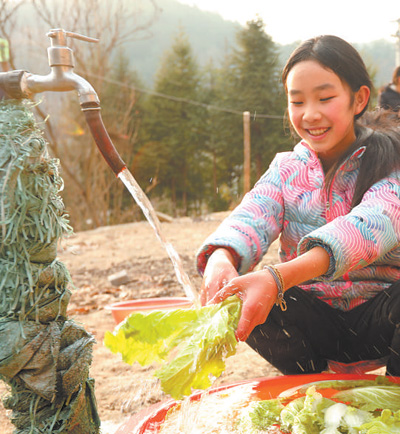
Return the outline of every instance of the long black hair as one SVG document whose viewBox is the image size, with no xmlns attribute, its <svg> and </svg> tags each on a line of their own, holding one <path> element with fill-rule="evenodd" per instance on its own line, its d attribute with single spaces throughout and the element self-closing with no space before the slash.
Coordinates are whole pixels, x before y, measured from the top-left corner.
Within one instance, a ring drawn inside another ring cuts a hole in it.
<svg viewBox="0 0 400 434">
<path fill-rule="evenodd" d="M 363 110 L 355 116 L 355 126 L 356 140 L 327 173 L 325 179 L 325 188 L 329 189 L 335 173 L 347 157 L 356 149 L 361 146 L 366 146 L 366 150 L 363 156 L 352 202 L 352 207 L 356 206 L 361 201 L 364 194 L 372 185 L 400 168 L 400 123 L 397 115 L 390 112 L 378 111 L 371 113 L 367 112 L 368 102 Z M 282 73 L 282 80 L 286 90 L 287 75 L 295 65 L 303 61 L 312 60 L 331 70 L 344 82 L 349 86 L 352 92 L 352 97 L 363 86 L 367 86 L 371 91 L 373 86 L 364 62 L 356 49 L 349 43 L 334 35 L 323 35 L 305 41 L 292 53 L 285 66 Z"/>
</svg>

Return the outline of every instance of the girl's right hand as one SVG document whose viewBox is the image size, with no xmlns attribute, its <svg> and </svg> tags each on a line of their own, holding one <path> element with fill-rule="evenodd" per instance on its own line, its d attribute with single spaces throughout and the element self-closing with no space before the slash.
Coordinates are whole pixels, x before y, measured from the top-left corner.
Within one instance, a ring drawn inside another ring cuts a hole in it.
<svg viewBox="0 0 400 434">
<path fill-rule="evenodd" d="M 239 275 L 234 265 L 235 261 L 231 253 L 227 249 L 219 248 L 213 252 L 207 262 L 202 281 L 200 298 L 202 305 L 204 305 L 213 298 L 215 294 L 231 280 Z"/>
</svg>

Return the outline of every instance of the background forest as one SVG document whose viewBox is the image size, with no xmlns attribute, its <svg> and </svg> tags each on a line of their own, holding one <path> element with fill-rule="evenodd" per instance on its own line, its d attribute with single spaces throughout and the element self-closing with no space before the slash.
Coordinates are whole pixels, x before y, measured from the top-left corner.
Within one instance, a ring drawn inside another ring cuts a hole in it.
<svg viewBox="0 0 400 434">
<path fill-rule="evenodd" d="M 275 43 L 268 34 L 268 24 L 257 17 L 242 27 L 213 14 L 170 0 L 39 0 L 0 0 L 0 35 L 10 42 L 10 69 L 22 69 L 39 74 L 48 74 L 49 68 L 46 58 L 46 49 L 50 44 L 46 33 L 51 29 L 59 28 L 99 39 L 99 43 L 90 43 L 69 38 L 69 45 L 73 49 L 76 63 L 75 72 L 88 80 L 96 90 L 101 102 L 103 119 L 112 140 L 128 167 L 157 210 L 175 216 L 189 215 L 194 216 L 209 212 L 226 210 L 237 204 L 243 194 L 243 113 L 248 110 L 251 115 L 251 184 L 260 177 L 277 151 L 288 150 L 295 144 L 285 120 L 285 97 L 280 81 L 280 69 L 298 42 L 285 46 Z M 35 96 L 35 112 L 42 125 L 51 153 L 60 160 L 65 186 L 63 197 L 73 226 L 77 231 L 110 224 L 118 224 L 143 218 L 141 212 L 128 193 L 103 160 L 88 131 L 75 94 L 46 93 Z M 395 65 L 395 46 L 383 40 L 367 44 L 354 44 L 363 56 L 377 88 L 389 81 Z"/>
</svg>

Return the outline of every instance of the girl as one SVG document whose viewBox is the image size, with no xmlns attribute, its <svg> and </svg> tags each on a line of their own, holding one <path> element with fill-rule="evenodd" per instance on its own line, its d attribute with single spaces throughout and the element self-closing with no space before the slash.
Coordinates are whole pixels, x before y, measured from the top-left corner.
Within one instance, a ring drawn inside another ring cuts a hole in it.
<svg viewBox="0 0 400 434">
<path fill-rule="evenodd" d="M 278 153 L 268 170 L 233 212 L 207 240 L 198 253 L 198 270 L 203 274 L 202 303 L 216 303 L 235 293 L 244 300 L 237 332 L 238 340 L 245 341 L 261 355 L 284 374 L 316 373 L 329 369 L 333 364 L 345 366 L 367 360 L 377 365 L 386 364 L 388 375 L 400 375 L 400 131 L 381 115 L 366 127 L 364 120 L 372 85 L 361 57 L 351 45 L 336 36 L 322 36 L 305 41 L 292 54 L 283 70 L 283 82 L 287 94 L 289 121 L 301 139 L 292 152 Z M 280 236 L 280 264 L 251 272 L 267 251 L 271 243 Z"/>
</svg>

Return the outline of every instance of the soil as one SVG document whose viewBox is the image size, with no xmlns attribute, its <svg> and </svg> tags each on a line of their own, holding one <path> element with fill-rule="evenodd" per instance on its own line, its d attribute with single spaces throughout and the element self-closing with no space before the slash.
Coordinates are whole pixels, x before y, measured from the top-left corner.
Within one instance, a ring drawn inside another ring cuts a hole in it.
<svg viewBox="0 0 400 434">
<path fill-rule="evenodd" d="M 122 225 L 103 227 L 94 230 L 77 233 L 60 243 L 58 258 L 67 265 L 76 288 L 71 298 L 68 313 L 70 318 L 81 324 L 96 337 L 90 374 L 96 381 L 95 391 L 103 434 L 114 434 L 124 421 L 152 405 L 168 398 L 161 392 L 153 373 L 156 367 L 142 367 L 137 364 L 130 366 L 121 361 L 120 356 L 112 353 L 103 345 L 104 332 L 114 330 L 115 324 L 111 312 L 104 307 L 115 302 L 133 299 L 174 296 L 185 296 L 183 289 L 177 280 L 173 266 L 165 250 L 161 245 L 149 224 L 144 221 Z M 195 257 L 197 249 L 208 235 L 213 232 L 227 213 L 218 213 L 194 220 L 189 218 L 175 219 L 162 223 L 163 233 L 181 257 L 185 269 L 195 287 L 199 289 L 201 280 L 197 273 L 195 265 Z M 226 360 L 226 370 L 214 385 L 234 383 L 241 380 L 281 374 L 245 344 L 240 342 L 236 355 Z M 9 415 L 0 402 L 0 425 L 2 434 L 12 434 L 13 426 L 9 420 Z M 123 285 L 117 286 L 110 283 L 109 277 L 121 272 L 126 272 L 129 281 Z M 264 259 L 265 263 L 277 263 L 277 246 L 274 244 Z M 7 394 L 6 385 L 0 381 L 0 396 Z"/>
</svg>

